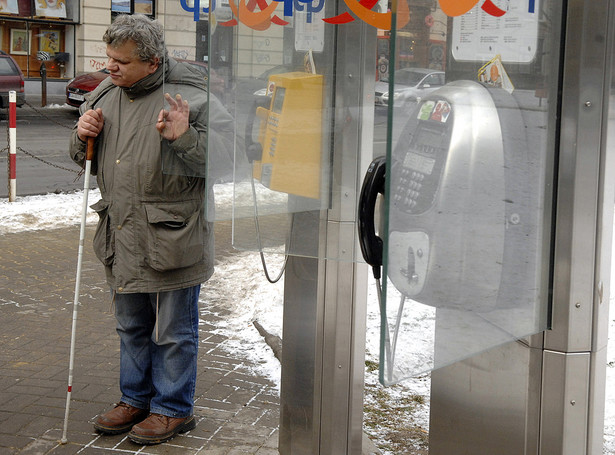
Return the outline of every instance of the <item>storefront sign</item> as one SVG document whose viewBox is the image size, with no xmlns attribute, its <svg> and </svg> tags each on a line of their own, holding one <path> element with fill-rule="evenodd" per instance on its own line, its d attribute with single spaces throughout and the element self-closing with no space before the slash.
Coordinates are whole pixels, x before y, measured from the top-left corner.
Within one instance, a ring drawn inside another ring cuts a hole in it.
<svg viewBox="0 0 615 455">
<path fill-rule="evenodd" d="M 265 0 L 239 0 L 239 5 L 233 0 L 229 0 L 229 5 L 235 18 L 218 24 L 222 26 L 235 26 L 240 22 L 250 28 L 257 30 L 266 30 L 273 24 L 284 26 L 290 23 L 276 13 L 279 4 L 283 2 L 283 17 L 293 17 L 293 11 L 307 11 L 311 22 L 313 13 L 318 13 L 323 9 L 325 0 L 274 0 L 269 2 Z M 391 30 L 392 12 L 380 13 L 372 10 L 379 0 L 343 0 L 350 11 L 336 16 L 320 19 L 325 22 L 332 24 L 342 24 L 354 21 L 357 18 L 379 29 L 386 30 Z M 504 16 L 508 11 L 512 2 L 517 3 L 516 7 L 525 0 L 501 0 L 497 2 L 499 6 L 491 0 L 439 0 L 440 7 L 445 14 L 452 17 L 464 15 L 479 4 L 482 10 L 487 14 L 494 17 Z M 201 6 L 200 0 L 180 0 L 180 4 L 185 11 L 193 13 L 195 22 L 199 20 L 201 12 L 209 14 L 210 8 Z M 397 28 L 401 28 L 408 23 L 410 15 L 408 4 L 408 0 L 398 0 Z M 527 0 L 528 4 L 527 12 L 531 14 L 535 13 L 535 0 Z M 211 11 L 215 11 L 216 5 L 216 0 L 211 0 Z"/>
</svg>

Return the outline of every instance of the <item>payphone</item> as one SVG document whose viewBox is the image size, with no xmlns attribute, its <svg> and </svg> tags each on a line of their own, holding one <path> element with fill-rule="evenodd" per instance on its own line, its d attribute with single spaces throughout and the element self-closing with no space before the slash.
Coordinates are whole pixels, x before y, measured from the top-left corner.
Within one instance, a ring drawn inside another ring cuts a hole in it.
<svg viewBox="0 0 615 455">
<path fill-rule="evenodd" d="M 538 165 L 534 165 L 526 131 L 527 121 L 513 96 L 502 89 L 488 88 L 474 81 L 455 81 L 423 98 L 407 121 L 394 148 L 387 172 L 388 212 L 388 243 L 386 254 L 386 275 L 398 291 L 404 296 L 433 307 L 454 309 L 478 313 L 505 308 L 520 308 L 531 306 L 537 291 L 537 244 L 541 196 L 539 189 Z M 361 241 L 364 251 L 380 247 L 373 230 L 366 229 L 360 220 L 360 231 Z M 383 178 L 384 172 L 367 173 L 365 186 L 380 187 L 366 181 L 375 178 Z M 371 204 L 367 195 L 363 195 L 359 212 L 365 211 L 364 204 Z"/>
<path fill-rule="evenodd" d="M 261 107 L 256 108 L 256 116 L 260 121 L 258 137 L 261 148 L 260 153 L 253 162 L 253 174 L 263 185 L 272 190 L 318 200 L 321 192 L 321 184 L 323 84 L 323 76 L 304 72 L 292 72 L 270 76 L 267 91 L 272 94 L 269 108 Z"/>
</svg>

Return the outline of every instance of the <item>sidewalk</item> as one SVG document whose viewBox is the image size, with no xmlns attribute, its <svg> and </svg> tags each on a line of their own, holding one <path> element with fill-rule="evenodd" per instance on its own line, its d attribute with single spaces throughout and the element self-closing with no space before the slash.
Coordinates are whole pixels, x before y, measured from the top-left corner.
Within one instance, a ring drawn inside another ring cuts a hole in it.
<svg viewBox="0 0 615 455">
<path fill-rule="evenodd" d="M 0 344 L 0 454 L 146 454 L 202 454 L 221 455 L 246 454 L 269 455 L 277 454 L 278 426 L 278 392 L 268 379 L 255 377 L 250 368 L 249 360 L 231 357 L 223 348 L 224 338 L 212 332 L 218 320 L 224 317 L 224 308 L 201 313 L 199 364 L 195 403 L 196 429 L 159 446 L 139 446 L 128 440 L 125 435 L 102 436 L 94 432 L 91 421 L 100 413 L 110 408 L 118 400 L 119 344 L 102 267 L 92 252 L 91 243 L 94 227 L 88 227 L 85 241 L 77 332 L 73 387 L 67 444 L 59 444 L 64 423 L 79 226 L 54 230 L 25 232 L 0 236 Z M 216 233 L 218 239 L 223 239 L 226 233 Z M 221 254 L 232 254 L 228 251 L 220 247 Z"/>
</svg>

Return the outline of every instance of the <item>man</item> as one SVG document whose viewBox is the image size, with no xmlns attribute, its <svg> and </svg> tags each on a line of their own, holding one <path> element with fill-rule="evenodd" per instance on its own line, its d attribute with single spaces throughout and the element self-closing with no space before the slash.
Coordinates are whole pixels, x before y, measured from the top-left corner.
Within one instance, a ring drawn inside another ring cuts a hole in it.
<svg viewBox="0 0 615 455">
<path fill-rule="evenodd" d="M 113 299 L 120 343 L 120 389 L 123 396 L 115 408 L 99 416 L 94 425 L 97 431 L 108 435 L 129 432 L 130 440 L 142 444 L 161 443 L 195 427 L 193 412 L 198 340 L 198 299 L 200 287 L 213 273 L 213 226 L 206 218 L 206 212 L 213 202 L 204 169 L 230 152 L 232 140 L 232 119 L 215 98 L 210 99 L 208 124 L 208 100 L 203 76 L 188 65 L 168 57 L 160 24 L 141 15 L 117 16 L 102 38 L 107 45 L 109 77 L 92 92 L 81 107 L 81 116 L 70 139 L 71 158 L 80 165 L 84 162 L 86 141 L 95 137 L 95 156 L 91 164 L 101 193 L 101 200 L 91 207 L 100 215 L 93 243 L 96 255 L 103 262 Z"/>
</svg>

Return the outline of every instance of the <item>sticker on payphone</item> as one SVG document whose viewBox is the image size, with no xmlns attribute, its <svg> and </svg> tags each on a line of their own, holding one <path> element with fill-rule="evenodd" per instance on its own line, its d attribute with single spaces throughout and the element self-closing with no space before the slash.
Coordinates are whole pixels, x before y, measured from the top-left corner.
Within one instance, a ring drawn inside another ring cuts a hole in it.
<svg viewBox="0 0 615 455">
<path fill-rule="evenodd" d="M 425 101 L 421 106 L 418 112 L 417 118 L 420 120 L 428 120 L 430 117 L 434 109 L 435 103 L 434 101 Z"/>
<path fill-rule="evenodd" d="M 440 100 L 436 105 L 432 114 L 431 115 L 430 119 L 444 123 L 446 123 L 451 110 L 451 106 L 448 102 Z"/>
<path fill-rule="evenodd" d="M 427 101 L 422 104 L 418 112 L 417 117 L 420 120 L 430 120 L 437 121 L 442 123 L 446 123 L 448 119 L 449 115 L 451 111 L 451 104 L 444 100 L 439 100 L 437 101 Z"/>
<path fill-rule="evenodd" d="M 267 86 L 267 89 L 266 96 L 272 96 L 275 89 L 275 83 L 273 82 L 269 82 Z"/>
</svg>

